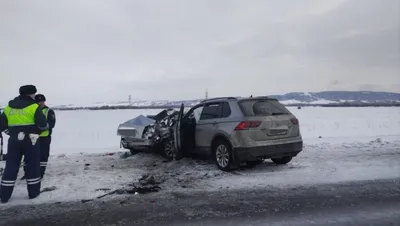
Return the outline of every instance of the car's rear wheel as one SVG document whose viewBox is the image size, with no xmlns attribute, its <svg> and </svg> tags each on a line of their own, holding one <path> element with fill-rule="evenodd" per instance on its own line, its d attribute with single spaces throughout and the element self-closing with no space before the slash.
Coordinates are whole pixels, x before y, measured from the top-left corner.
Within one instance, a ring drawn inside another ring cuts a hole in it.
<svg viewBox="0 0 400 226">
<path fill-rule="evenodd" d="M 233 170 L 239 166 L 240 165 L 238 161 L 233 154 L 232 148 L 231 147 L 228 142 L 227 142 L 223 140 L 219 140 L 213 145 L 213 149 L 214 157 L 216 164 L 219 169 L 223 171 L 229 171 Z"/>
<path fill-rule="evenodd" d="M 271 160 L 276 164 L 285 164 L 289 163 L 292 159 L 292 157 L 288 156 L 284 156 L 286 157 L 276 158 L 272 158 Z"/>
</svg>

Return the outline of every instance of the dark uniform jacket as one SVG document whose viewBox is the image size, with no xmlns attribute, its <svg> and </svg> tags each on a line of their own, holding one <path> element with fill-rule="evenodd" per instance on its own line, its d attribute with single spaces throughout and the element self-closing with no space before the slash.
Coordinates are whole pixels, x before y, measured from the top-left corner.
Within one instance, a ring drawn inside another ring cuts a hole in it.
<svg viewBox="0 0 400 226">
<path fill-rule="evenodd" d="M 56 118 L 55 113 L 52 109 L 47 106 L 45 106 L 41 109 L 48 109 L 47 124 L 48 122 L 49 130 L 49 136 L 53 135 L 52 134 L 52 131 L 55 126 L 56 122 Z"/>
<path fill-rule="evenodd" d="M 35 134 L 39 134 L 43 131 L 48 129 L 48 126 L 47 121 L 40 107 L 38 107 L 36 111 L 34 116 L 35 118 L 35 125 L 31 125 L 14 127 L 8 127 L 8 121 L 6 116 L 3 111 L 2 115 L 1 113 L 0 122 L 1 120 L 0 127 L 1 125 L 0 131 L 7 131 L 7 132 L 10 136 L 14 134 L 15 135 L 20 132 L 24 132 L 27 134 L 31 133 Z M 9 102 L 8 106 L 15 109 L 22 109 L 27 107 L 33 104 L 37 104 L 34 100 L 27 96 L 19 96 Z"/>
</svg>

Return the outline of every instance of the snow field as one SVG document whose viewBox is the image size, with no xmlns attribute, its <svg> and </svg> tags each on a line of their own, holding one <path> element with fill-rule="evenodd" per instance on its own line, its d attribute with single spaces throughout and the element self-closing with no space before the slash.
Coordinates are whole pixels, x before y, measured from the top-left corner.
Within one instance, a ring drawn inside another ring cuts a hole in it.
<svg viewBox="0 0 400 226">
<path fill-rule="evenodd" d="M 300 109 L 289 107 L 290 111 L 299 118 L 300 122 L 301 130 L 305 143 L 320 143 L 326 141 L 340 143 L 344 141 L 351 142 L 361 141 L 366 142 L 379 137 L 392 140 L 400 140 L 400 108 L 394 107 L 390 108 L 378 107 L 342 108 L 330 107 L 307 107 Z M 119 141 L 120 137 L 116 135 L 118 125 L 141 114 L 146 115 L 158 113 L 161 110 L 155 109 L 149 110 L 135 110 L 73 111 L 56 111 L 57 123 L 52 137 L 51 154 L 92 153 L 99 153 L 104 152 L 104 149 L 123 150 L 119 148 Z M 5 136 L 5 149 L 7 149 L 7 136 Z"/>
<path fill-rule="evenodd" d="M 302 109 L 289 108 L 299 119 L 305 144 L 304 151 L 290 163 L 284 166 L 277 166 L 268 161 L 252 169 L 243 168 L 231 173 L 220 172 L 214 164 L 204 160 L 194 159 L 184 159 L 180 161 L 165 162 L 160 156 L 143 153 L 125 158 L 120 158 L 124 150 L 119 148 L 119 137 L 115 134 L 119 124 L 140 114 L 156 114 L 160 110 L 120 110 L 98 111 L 57 111 L 57 123 L 53 136 L 53 142 L 51 148 L 51 157 L 42 188 L 56 187 L 55 191 L 43 192 L 37 199 L 28 200 L 25 181 L 18 180 L 24 174 L 20 171 L 12 198 L 6 205 L 0 205 L 0 209 L 15 205 L 71 201 L 95 198 L 109 191 L 97 189 L 108 189 L 112 190 L 125 187 L 145 174 L 155 175 L 163 180 L 161 193 L 176 191 L 188 192 L 196 190 L 234 189 L 273 186 L 297 186 L 303 184 L 336 183 L 345 181 L 400 177 L 400 108 L 333 108 L 307 107 Z M 0 167 L 4 167 L 4 163 L 0 163 Z"/>
</svg>

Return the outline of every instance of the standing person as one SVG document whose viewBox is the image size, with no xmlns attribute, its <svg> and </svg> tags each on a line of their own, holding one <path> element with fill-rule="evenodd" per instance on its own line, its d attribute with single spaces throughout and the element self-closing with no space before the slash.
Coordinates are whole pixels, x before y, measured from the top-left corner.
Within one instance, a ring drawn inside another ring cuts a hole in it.
<svg viewBox="0 0 400 226">
<path fill-rule="evenodd" d="M 3 126 L 2 123 L 3 125 L 3 120 L 1 120 L 1 116 L 0 118 L 0 161 L 1 161 L 5 160 L 3 150 L 3 139 L 2 130 L 3 132 L 2 128 Z M 1 108 L 0 111 L 0 117 L 2 114 L 1 112 Z"/>
<path fill-rule="evenodd" d="M 2 124 L 2 130 L 8 129 L 9 136 L 8 145 L 7 157 L 5 169 L 2 177 L 0 189 L 0 198 L 2 203 L 8 202 L 13 192 L 15 182 L 21 162 L 22 156 L 25 156 L 27 168 L 26 177 L 27 175 L 27 184 L 28 194 L 30 199 L 36 198 L 40 193 L 41 182 L 40 171 L 40 159 L 39 136 L 41 132 L 48 129 L 48 125 L 46 119 L 39 106 L 35 101 L 34 98 L 37 91 L 36 87 L 32 85 L 26 85 L 20 87 L 19 91 L 20 95 L 9 102 L 1 116 Z"/>
<path fill-rule="evenodd" d="M 56 119 L 54 111 L 48 107 L 45 103 L 46 101 L 46 97 L 42 94 L 37 94 L 35 97 L 36 102 L 38 103 L 41 109 L 47 120 L 48 126 L 49 124 L 49 129 L 44 131 L 40 134 L 40 153 L 41 179 L 44 176 L 46 169 L 50 151 L 51 137 L 54 126 L 55 128 Z"/>
<path fill-rule="evenodd" d="M 3 139 L 2 130 L 3 132 L 2 128 L 3 126 L 2 123 L 3 125 L 3 120 L 1 120 L 1 116 L 0 118 L 0 162 L 4 160 L 5 160 L 5 156 L 3 152 Z M 2 115 L 1 110 L 0 111 L 0 116 Z"/>
<path fill-rule="evenodd" d="M 40 158 L 41 178 L 43 179 L 46 169 L 50 151 L 51 137 L 54 126 L 55 128 L 56 119 L 54 111 L 48 107 L 45 103 L 46 101 L 46 97 L 42 94 L 38 94 L 35 96 L 35 100 L 38 104 L 46 118 L 47 122 L 49 126 L 49 129 L 42 132 L 39 139 L 40 141 Z M 25 159 L 23 163 L 25 173 L 26 175 L 26 166 Z M 22 180 L 26 178 L 25 174 L 21 179 Z"/>
</svg>

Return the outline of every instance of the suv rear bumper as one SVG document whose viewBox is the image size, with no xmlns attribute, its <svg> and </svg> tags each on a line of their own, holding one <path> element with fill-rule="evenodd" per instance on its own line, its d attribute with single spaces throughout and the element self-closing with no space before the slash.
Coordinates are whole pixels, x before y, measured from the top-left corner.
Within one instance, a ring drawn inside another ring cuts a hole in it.
<svg viewBox="0 0 400 226">
<path fill-rule="evenodd" d="M 297 142 L 284 144 L 265 146 L 260 147 L 240 148 L 234 148 L 233 150 L 235 154 L 236 157 L 241 161 L 251 161 L 256 160 L 262 158 L 268 159 L 273 158 L 277 158 L 286 156 L 290 156 L 292 157 L 296 156 L 302 151 L 303 147 L 303 142 L 301 141 L 302 142 Z"/>
</svg>

